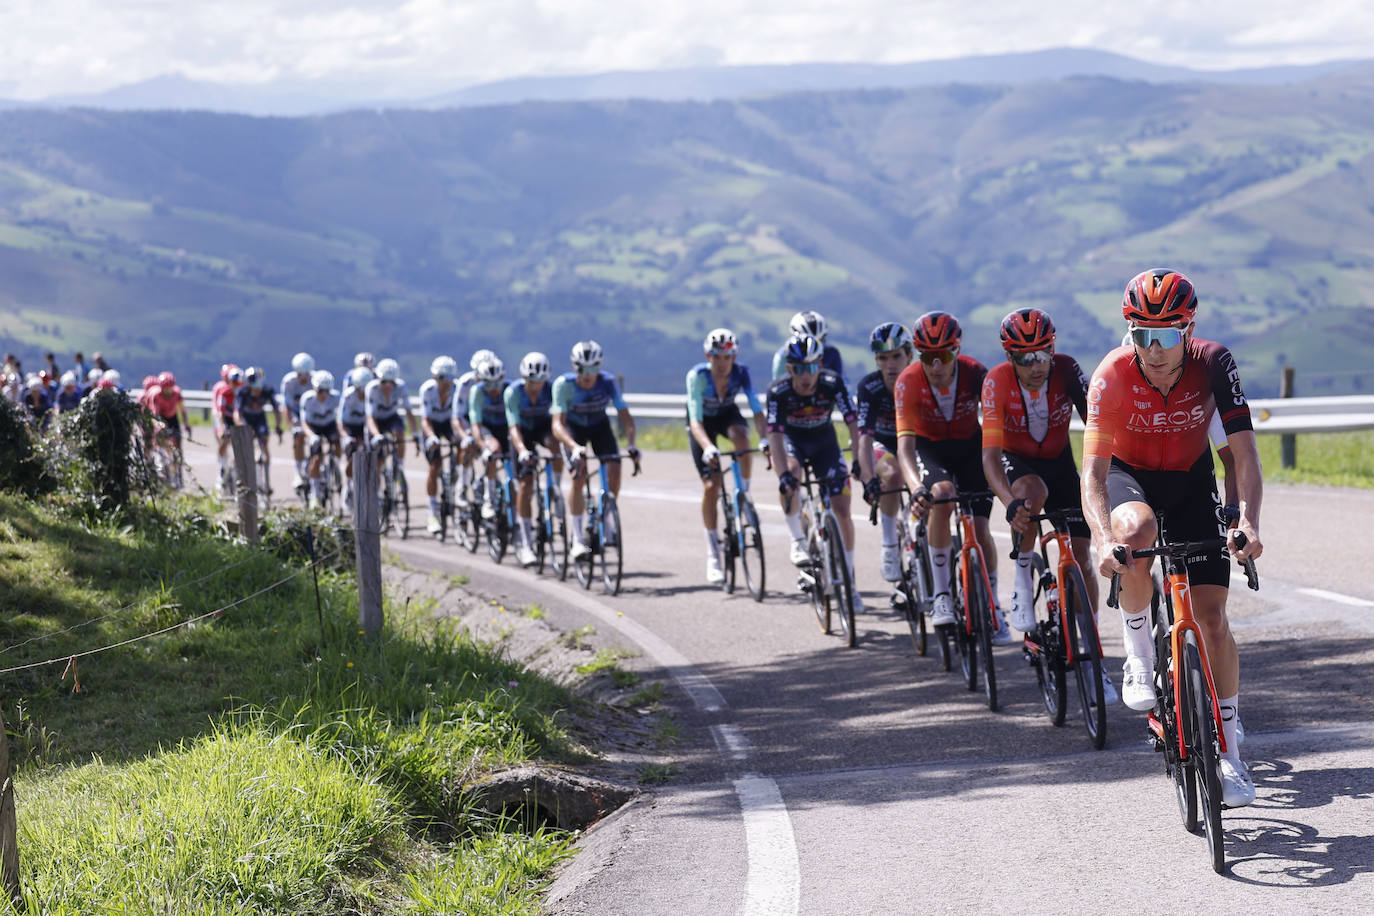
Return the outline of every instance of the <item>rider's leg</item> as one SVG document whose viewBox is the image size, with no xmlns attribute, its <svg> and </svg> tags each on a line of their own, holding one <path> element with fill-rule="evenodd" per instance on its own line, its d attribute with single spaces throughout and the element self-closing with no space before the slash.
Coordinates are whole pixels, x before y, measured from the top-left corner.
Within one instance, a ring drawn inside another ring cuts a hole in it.
<svg viewBox="0 0 1374 916">
<path fill-rule="evenodd" d="M 298 423 L 293 428 L 293 453 L 296 464 L 297 473 L 304 477 L 307 471 L 306 462 L 306 434 Z"/>
<path fill-rule="evenodd" d="M 737 424 L 729 428 L 728 435 L 731 443 L 736 451 L 747 450 L 750 446 L 748 427 L 742 424 Z M 751 487 L 752 454 L 746 454 L 736 457 L 740 464 L 742 481 L 741 488 L 745 493 L 749 492 Z"/>
<path fill-rule="evenodd" d="M 950 553 L 952 539 L 950 524 L 954 509 L 954 503 L 941 503 L 930 507 L 927 535 L 932 571 L 932 586 L 936 594 L 948 593 L 952 560 Z M 943 499 L 952 497 L 957 493 L 953 480 L 942 480 L 928 485 L 933 499 Z"/>
</svg>

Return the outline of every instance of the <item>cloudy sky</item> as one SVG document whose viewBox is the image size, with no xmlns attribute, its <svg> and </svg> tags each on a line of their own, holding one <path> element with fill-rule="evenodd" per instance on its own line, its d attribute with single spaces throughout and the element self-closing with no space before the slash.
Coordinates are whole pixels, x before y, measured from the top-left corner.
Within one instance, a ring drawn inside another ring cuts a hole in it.
<svg viewBox="0 0 1374 916">
<path fill-rule="evenodd" d="M 59 93 L 92 92 L 169 73 L 225 83 L 316 82 L 366 88 L 373 97 L 436 92 L 513 76 L 567 74 L 694 65 L 844 61 L 899 62 L 1067 46 L 1101 48 L 1160 63 L 1213 69 L 1374 57 L 1374 5 L 1365 0 L 1059 0 L 650 0 L 232 0 L 0 0 L 0 96 L 31 99 Z"/>
</svg>

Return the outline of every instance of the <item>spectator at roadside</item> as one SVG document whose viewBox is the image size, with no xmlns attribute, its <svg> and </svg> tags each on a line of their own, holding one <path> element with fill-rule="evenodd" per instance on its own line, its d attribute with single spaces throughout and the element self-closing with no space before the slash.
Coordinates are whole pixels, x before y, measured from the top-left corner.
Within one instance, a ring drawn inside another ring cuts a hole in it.
<svg viewBox="0 0 1374 916">
<path fill-rule="evenodd" d="M 87 377 L 88 369 L 85 363 L 84 354 L 80 351 L 74 352 L 74 361 L 73 370 L 79 380 L 83 380 Z"/>
<path fill-rule="evenodd" d="M 44 357 L 47 371 L 50 378 L 54 380 L 54 384 L 61 376 L 61 371 L 55 360 L 55 354 L 52 352 L 47 352 Z"/>
<path fill-rule="evenodd" d="M 95 368 L 100 369 L 102 373 L 112 370 L 109 364 L 105 361 L 101 352 L 95 352 L 93 355 L 93 363 Z"/>
</svg>

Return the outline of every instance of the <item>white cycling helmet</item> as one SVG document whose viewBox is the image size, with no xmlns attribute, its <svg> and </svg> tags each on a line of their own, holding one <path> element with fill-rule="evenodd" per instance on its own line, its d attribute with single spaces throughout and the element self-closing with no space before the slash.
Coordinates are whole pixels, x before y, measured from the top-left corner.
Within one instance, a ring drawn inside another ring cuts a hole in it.
<svg viewBox="0 0 1374 916">
<path fill-rule="evenodd" d="M 333 389 L 335 381 L 333 374 L 325 370 L 321 370 L 313 373 L 311 380 L 311 387 L 317 390 L 322 389 L 328 391 Z"/>
<path fill-rule="evenodd" d="M 354 356 L 354 368 L 365 368 L 372 369 L 374 362 L 374 357 L 371 352 L 361 351 Z"/>
<path fill-rule="evenodd" d="M 299 375 L 307 375 L 313 372 L 315 368 L 315 362 L 313 358 L 310 354 L 303 352 L 299 352 L 292 358 L 291 363 L 292 369 Z"/>
<path fill-rule="evenodd" d="M 114 386 L 119 387 L 122 381 L 120 374 L 117 370 L 110 369 L 103 372 L 102 379 L 110 381 Z"/>
<path fill-rule="evenodd" d="M 399 381 L 401 376 L 399 364 L 393 359 L 388 358 L 380 361 L 376 367 L 376 377 L 382 381 L 386 381 L 395 382 Z"/>
<path fill-rule="evenodd" d="M 97 368 L 93 368 L 86 374 L 86 382 L 92 386 L 99 382 L 103 377 L 103 371 Z"/>
<path fill-rule="evenodd" d="M 483 384 L 496 383 L 505 379 L 505 370 L 503 362 L 498 358 L 494 357 L 485 361 L 476 368 L 476 379 Z"/>
<path fill-rule="evenodd" d="M 350 371 L 349 376 L 349 382 L 353 387 L 361 389 L 366 387 L 374 378 L 374 374 L 371 369 L 365 366 L 359 366 Z"/>
<path fill-rule="evenodd" d="M 538 351 L 528 353 L 522 358 L 519 369 L 521 377 L 528 381 L 545 381 L 549 379 L 551 372 L 551 366 L 546 355 Z"/>
<path fill-rule="evenodd" d="M 430 369 L 431 376 L 437 379 L 452 380 L 457 374 L 457 365 L 455 360 L 448 356 L 444 355 L 435 358 L 432 363 Z"/>
<path fill-rule="evenodd" d="M 470 369 L 477 370 L 481 364 L 490 360 L 497 359 L 497 355 L 492 350 L 486 349 L 479 349 L 472 354 L 469 364 Z"/>
<path fill-rule="evenodd" d="M 571 361 L 574 368 L 579 370 L 600 365 L 603 361 L 603 349 L 595 340 L 587 340 L 576 343 L 571 352 Z"/>
<path fill-rule="evenodd" d="M 703 342 L 704 352 L 708 355 L 738 354 L 738 341 L 733 332 L 725 328 L 716 328 L 708 333 Z"/>
<path fill-rule="evenodd" d="M 75 386 L 77 383 L 77 378 L 75 372 L 71 370 L 68 370 L 62 373 L 60 380 L 61 387 L 66 387 Z"/>
<path fill-rule="evenodd" d="M 789 327 L 793 335 L 807 335 L 815 338 L 824 345 L 828 332 L 826 320 L 817 312 L 813 310 L 804 310 L 795 314 L 791 320 Z"/>
</svg>

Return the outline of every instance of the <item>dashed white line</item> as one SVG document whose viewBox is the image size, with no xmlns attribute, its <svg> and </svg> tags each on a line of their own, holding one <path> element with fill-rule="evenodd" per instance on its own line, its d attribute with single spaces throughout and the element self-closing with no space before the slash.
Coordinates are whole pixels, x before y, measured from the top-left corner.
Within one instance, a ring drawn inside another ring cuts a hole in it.
<svg viewBox="0 0 1374 916">
<path fill-rule="evenodd" d="M 1304 587 L 1299 587 L 1294 590 L 1298 593 L 1353 607 L 1374 607 L 1374 601 L 1359 598 L 1321 589 Z"/>
<path fill-rule="evenodd" d="M 746 837 L 746 846 L 749 865 L 745 899 L 741 912 L 746 916 L 770 916 L 796 913 L 799 907 L 800 891 L 800 874 L 794 833 L 789 815 L 776 782 L 766 777 L 751 775 L 734 781 L 734 786 L 741 805 Z"/>
<path fill-rule="evenodd" d="M 711 726 L 712 736 L 722 754 L 734 760 L 743 760 L 748 759 L 752 751 L 750 744 L 740 731 L 737 725 L 730 723 L 719 723 Z"/>
</svg>

